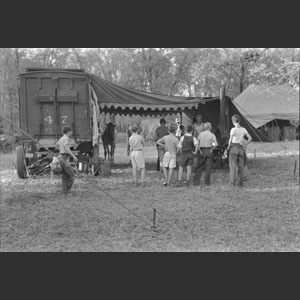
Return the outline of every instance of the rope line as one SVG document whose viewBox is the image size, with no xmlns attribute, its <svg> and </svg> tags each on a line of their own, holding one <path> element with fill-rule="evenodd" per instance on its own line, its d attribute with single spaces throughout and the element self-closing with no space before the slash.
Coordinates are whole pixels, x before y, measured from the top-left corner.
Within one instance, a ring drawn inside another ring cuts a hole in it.
<svg viewBox="0 0 300 300">
<path fill-rule="evenodd" d="M 90 183 L 94 185 L 99 190 L 111 199 L 117 203 L 128 211 L 137 218 L 152 229 L 152 225 L 146 221 L 134 212 L 127 207 L 122 203 L 116 199 L 108 193 L 97 186 L 94 182 L 90 181 L 87 182 Z"/>
</svg>

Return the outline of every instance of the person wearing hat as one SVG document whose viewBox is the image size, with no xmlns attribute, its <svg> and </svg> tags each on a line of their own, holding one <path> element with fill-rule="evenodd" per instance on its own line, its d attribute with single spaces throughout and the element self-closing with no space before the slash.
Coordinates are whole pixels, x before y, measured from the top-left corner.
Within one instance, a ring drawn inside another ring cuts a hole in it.
<svg viewBox="0 0 300 300">
<path fill-rule="evenodd" d="M 166 121 L 163 117 L 161 120 L 160 118 L 160 125 L 155 131 L 155 142 L 156 142 L 161 139 L 165 136 L 169 135 L 169 133 L 168 129 L 166 125 Z M 163 146 L 159 145 L 157 145 L 158 157 L 160 164 L 160 170 L 162 170 L 163 166 L 163 161 L 165 152 L 165 148 Z"/>
<path fill-rule="evenodd" d="M 183 135 L 183 130 L 182 132 L 183 125 L 181 125 L 181 121 L 180 118 L 176 118 L 175 121 L 176 126 L 177 124 L 177 129 L 175 135 L 179 140 L 180 140 L 180 139 Z"/>
</svg>

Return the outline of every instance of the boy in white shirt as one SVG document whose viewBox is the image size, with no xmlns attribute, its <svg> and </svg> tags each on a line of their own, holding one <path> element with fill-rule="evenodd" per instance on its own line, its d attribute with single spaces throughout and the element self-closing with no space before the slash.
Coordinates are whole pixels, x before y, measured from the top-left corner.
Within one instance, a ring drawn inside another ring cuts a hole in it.
<svg viewBox="0 0 300 300">
<path fill-rule="evenodd" d="M 252 137 L 249 134 L 246 129 L 240 126 L 240 118 L 237 114 L 232 117 L 232 122 L 235 127 L 231 129 L 229 142 L 227 150 L 229 153 L 229 157 L 230 179 L 230 185 L 234 186 L 238 185 L 239 187 L 243 187 L 244 175 L 244 168 L 245 150 L 248 144 L 252 141 Z M 243 143 L 244 137 L 245 135 L 247 138 L 247 142 Z M 236 168 L 238 168 L 238 171 L 236 175 Z"/>
<path fill-rule="evenodd" d="M 129 144 L 131 157 L 131 161 L 133 170 L 133 178 L 134 184 L 139 185 L 138 181 L 137 180 L 137 169 L 141 170 L 141 186 L 145 187 L 144 179 L 145 175 L 145 162 L 143 153 L 143 149 L 145 145 L 145 142 L 143 137 L 137 133 L 138 129 L 137 125 L 132 125 L 131 128 L 132 135 L 129 139 Z"/>
</svg>

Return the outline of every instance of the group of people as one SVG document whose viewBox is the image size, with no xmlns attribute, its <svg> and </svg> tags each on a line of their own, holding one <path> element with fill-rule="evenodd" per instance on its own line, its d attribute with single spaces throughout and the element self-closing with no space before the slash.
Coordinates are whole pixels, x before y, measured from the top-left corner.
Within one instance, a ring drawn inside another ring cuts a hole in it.
<svg viewBox="0 0 300 300">
<path fill-rule="evenodd" d="M 218 144 L 215 134 L 211 133 L 212 127 L 210 122 L 203 123 L 201 115 L 197 115 L 195 124 L 186 126 L 180 125 L 180 120 L 176 118 L 175 123 L 170 123 L 167 127 L 165 118 L 160 120 L 160 127 L 157 128 L 155 134 L 159 160 L 164 174 L 164 180 L 163 185 L 178 187 L 194 185 L 199 186 L 203 170 L 206 170 L 204 182 L 208 187 L 211 183 L 211 171 L 213 163 L 214 151 Z M 230 179 L 231 186 L 243 186 L 244 176 L 244 169 L 246 162 L 246 148 L 252 139 L 247 130 L 240 125 L 240 117 L 237 115 L 233 115 L 232 120 L 234 126 L 230 133 L 227 151 L 229 157 Z M 128 143 L 128 155 L 130 155 L 133 172 L 133 184 L 145 186 L 145 163 L 143 151 L 145 144 L 143 137 L 137 133 L 138 129 L 137 125 L 132 125 L 131 130 L 132 134 Z M 137 177 L 137 170 L 141 169 L 141 177 L 139 183 Z M 193 164 L 195 167 L 195 174 L 191 182 L 192 168 Z M 183 174 L 186 170 L 186 178 L 183 182 Z"/>
<path fill-rule="evenodd" d="M 180 187 L 186 185 L 200 185 L 201 176 L 205 166 L 206 172 L 204 182 L 208 187 L 211 183 L 211 172 L 213 161 L 213 151 L 218 145 L 216 137 L 211 131 L 212 127 L 210 122 L 203 123 L 201 115 L 197 115 L 195 124 L 189 124 L 185 127 L 180 124 L 180 120 L 176 118 L 175 123 L 170 123 L 167 127 L 165 118 L 160 120 L 160 126 L 155 131 L 157 149 L 164 175 L 164 179 L 163 186 L 169 186 Z M 240 125 L 240 117 L 235 114 L 232 118 L 233 127 L 230 132 L 230 136 L 227 151 L 229 159 L 230 177 L 230 184 L 233 186 L 243 186 L 244 176 L 244 169 L 246 162 L 246 148 L 252 139 L 247 130 Z M 130 155 L 133 173 L 133 182 L 137 185 L 145 186 L 145 164 L 144 153 L 145 141 L 143 137 L 138 134 L 138 125 L 132 125 L 130 129 L 132 134 L 129 139 L 128 144 L 128 155 Z M 72 127 L 65 127 L 63 130 L 63 137 L 57 142 L 56 146 L 59 150 L 60 154 L 59 160 L 62 171 L 62 185 L 64 194 L 68 194 L 74 182 L 75 176 L 74 172 L 69 162 L 71 156 L 76 163 L 77 159 L 70 149 L 70 138 L 72 134 Z M 192 166 L 195 165 L 195 174 L 191 182 Z M 137 176 L 137 170 L 141 170 L 141 176 L 139 182 Z M 186 170 L 186 178 L 183 182 L 183 175 Z"/>
</svg>

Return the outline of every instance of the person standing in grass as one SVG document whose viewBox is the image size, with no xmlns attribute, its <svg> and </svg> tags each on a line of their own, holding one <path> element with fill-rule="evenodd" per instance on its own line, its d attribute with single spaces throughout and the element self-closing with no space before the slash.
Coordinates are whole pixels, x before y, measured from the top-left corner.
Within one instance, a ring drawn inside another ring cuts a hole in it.
<svg viewBox="0 0 300 300">
<path fill-rule="evenodd" d="M 185 135 L 181 138 L 179 143 L 178 146 L 178 150 L 181 154 L 181 156 L 179 164 L 179 169 L 178 182 L 177 187 L 181 187 L 183 184 L 182 180 L 183 176 L 183 170 L 186 166 L 187 170 L 186 186 L 190 186 L 190 180 L 193 163 L 195 147 L 199 144 L 198 143 L 197 139 L 192 135 L 193 128 L 191 124 L 190 124 L 186 126 L 186 131 Z"/>
<path fill-rule="evenodd" d="M 59 156 L 62 169 L 62 185 L 63 193 L 65 194 L 69 193 L 70 190 L 73 184 L 75 179 L 75 175 L 72 167 L 69 162 L 70 158 L 72 157 L 76 163 L 78 160 L 77 158 L 70 149 L 70 142 L 71 144 L 70 138 L 72 135 L 72 128 L 68 126 L 67 126 L 63 128 L 63 137 L 59 139 L 59 141 L 55 144 L 56 148 L 59 148 L 60 156 Z"/>
<path fill-rule="evenodd" d="M 196 155 L 199 149 L 200 155 L 199 153 L 197 165 L 195 171 L 195 175 L 193 181 L 194 185 L 200 185 L 201 176 L 203 167 L 205 166 L 206 170 L 205 179 L 204 181 L 207 186 L 210 186 L 211 180 L 211 172 L 213 161 L 213 152 L 214 148 L 218 146 L 217 140 L 216 137 L 211 131 L 212 128 L 211 123 L 208 122 L 204 124 L 204 131 L 200 133 L 198 139 L 199 145 L 198 145 L 194 154 Z"/>
<path fill-rule="evenodd" d="M 166 136 L 169 134 L 168 129 L 166 125 L 166 120 L 162 118 L 161 120 L 160 118 L 160 125 L 155 131 L 155 139 L 154 137 L 155 142 L 156 142 L 165 136 Z M 163 162 L 165 151 L 165 147 L 157 144 L 158 158 L 159 158 L 160 168 L 161 170 L 163 167 Z"/>
<path fill-rule="evenodd" d="M 165 180 L 163 184 L 165 186 L 171 186 L 173 171 L 176 167 L 176 158 L 177 148 L 179 141 L 177 137 L 175 137 L 175 134 L 177 127 L 175 124 L 170 124 L 168 127 L 169 135 L 165 136 L 162 138 L 158 140 L 156 144 L 159 146 L 164 147 L 165 151 L 164 157 L 163 160 L 163 170 L 165 178 Z"/>
<path fill-rule="evenodd" d="M 232 122 L 235 127 L 231 129 L 229 142 L 227 150 L 229 154 L 230 181 L 230 186 L 234 186 L 238 185 L 239 187 L 243 187 L 244 177 L 245 150 L 247 146 L 252 140 L 252 138 L 245 128 L 240 125 L 240 116 L 234 115 L 232 118 Z M 247 140 L 243 145 L 243 140 L 246 135 Z M 235 171 L 237 167 L 237 172 Z"/>
<path fill-rule="evenodd" d="M 193 125 L 193 136 L 198 140 L 200 133 L 204 131 L 204 125 L 203 118 L 201 114 L 197 114 L 195 122 Z M 198 158 L 197 154 L 194 158 L 194 167 L 195 169 L 198 165 Z"/>
<path fill-rule="evenodd" d="M 133 171 L 133 178 L 134 184 L 139 185 L 137 178 L 137 169 L 141 170 L 141 186 L 145 186 L 144 180 L 145 174 L 145 162 L 143 154 L 143 149 L 145 146 L 145 142 L 143 137 L 137 133 L 138 129 L 138 126 L 132 124 L 131 129 L 132 134 L 129 140 L 130 152 Z"/>
</svg>

